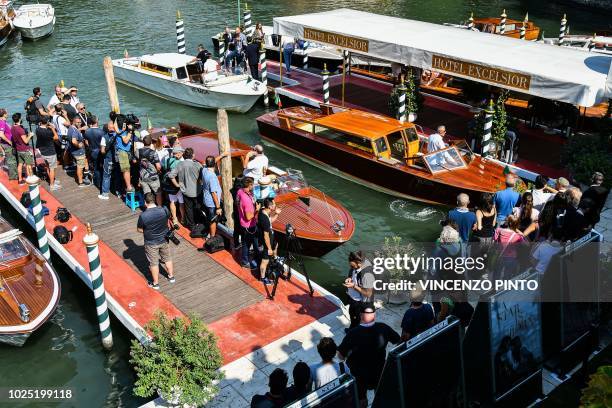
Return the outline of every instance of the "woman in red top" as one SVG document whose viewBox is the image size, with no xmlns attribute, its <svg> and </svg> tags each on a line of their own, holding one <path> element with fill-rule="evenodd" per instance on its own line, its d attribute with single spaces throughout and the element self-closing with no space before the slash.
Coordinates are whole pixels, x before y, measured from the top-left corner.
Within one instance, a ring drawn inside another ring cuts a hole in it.
<svg viewBox="0 0 612 408">
<path fill-rule="evenodd" d="M 520 230 L 520 221 L 519 216 L 512 214 L 507 216 L 505 228 L 497 228 L 495 232 L 494 241 L 498 243 L 501 248 L 500 261 L 501 263 L 496 270 L 498 273 L 497 279 L 509 279 L 513 277 L 519 269 L 520 263 L 518 257 L 520 244 L 525 242 L 525 238 Z"/>
<path fill-rule="evenodd" d="M 19 184 L 24 184 L 26 180 L 23 180 L 23 168 L 25 164 L 27 178 L 32 175 L 32 167 L 34 160 L 29 143 L 33 135 L 32 133 L 28 134 L 21 124 L 21 113 L 16 113 L 12 115 L 13 123 L 11 129 L 13 145 L 17 153 L 17 161 L 18 159 L 17 172 L 18 180 Z"/>
</svg>

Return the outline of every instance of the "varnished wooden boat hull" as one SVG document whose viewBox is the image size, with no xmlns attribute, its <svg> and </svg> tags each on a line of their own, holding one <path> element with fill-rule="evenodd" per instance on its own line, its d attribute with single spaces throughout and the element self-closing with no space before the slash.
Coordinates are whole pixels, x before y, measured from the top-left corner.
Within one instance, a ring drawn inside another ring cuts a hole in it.
<svg viewBox="0 0 612 408">
<path fill-rule="evenodd" d="M 10 287 L 10 292 L 7 288 L 4 295 L 0 294 L 0 342 L 17 346 L 23 345 L 29 336 L 47 321 L 53 314 L 58 304 L 61 293 L 61 285 L 58 276 L 48 262 L 38 261 L 42 268 L 36 269 L 36 259 L 44 259 L 38 251 L 24 236 L 18 238 L 29 253 L 27 256 L 18 258 L 4 263 L 0 271 L 4 285 Z M 30 321 L 24 322 L 16 312 L 15 304 L 24 303 L 30 311 Z M 0 234 L 9 231 L 13 228 L 0 216 Z"/>
<path fill-rule="evenodd" d="M 257 120 L 260 134 L 265 139 L 275 144 L 288 152 L 304 159 L 332 173 L 391 195 L 433 204 L 455 205 L 458 193 L 469 193 L 472 202 L 477 202 L 482 192 L 495 192 L 502 184 L 480 188 L 455 185 L 431 178 L 421 177 L 417 174 L 404 171 L 401 167 L 392 166 L 357 154 L 347 149 L 340 148 L 301 134 L 299 129 L 282 129 L 275 120 L 274 112 L 260 116 Z M 497 176 L 501 183 L 503 168 L 499 167 Z M 476 160 L 480 161 L 479 156 Z"/>
<path fill-rule="evenodd" d="M 276 198 L 277 206 L 281 210 L 281 214 L 273 224 L 273 228 L 282 248 L 284 247 L 284 237 L 286 224 L 291 224 L 295 229 L 296 236 L 300 241 L 302 248 L 302 255 L 313 257 L 319 257 L 324 255 L 350 239 L 354 233 L 355 223 L 349 211 L 339 203 L 316 188 L 309 186 L 306 190 L 300 191 L 300 195 L 308 201 L 309 206 L 294 193 L 279 194 Z M 182 146 L 187 147 L 193 147 L 196 152 L 196 158 L 201 161 L 207 155 L 218 155 L 217 134 L 201 127 L 180 123 Z M 247 151 L 250 147 L 232 138 L 231 143 L 233 149 Z M 330 228 L 336 221 L 341 221 L 345 227 L 338 235 Z M 201 139 L 195 143 L 194 137 Z"/>
</svg>

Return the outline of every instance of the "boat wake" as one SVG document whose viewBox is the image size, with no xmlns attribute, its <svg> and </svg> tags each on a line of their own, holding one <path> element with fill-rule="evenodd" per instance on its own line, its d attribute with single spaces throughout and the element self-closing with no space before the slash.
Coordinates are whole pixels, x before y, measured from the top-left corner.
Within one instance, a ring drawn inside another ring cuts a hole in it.
<svg viewBox="0 0 612 408">
<path fill-rule="evenodd" d="M 437 216 L 441 213 L 436 209 L 432 207 L 426 207 L 421 209 L 415 208 L 413 204 L 407 201 L 398 199 L 391 202 L 390 205 L 390 210 L 397 216 L 409 220 L 422 222 L 430 220 Z"/>
</svg>

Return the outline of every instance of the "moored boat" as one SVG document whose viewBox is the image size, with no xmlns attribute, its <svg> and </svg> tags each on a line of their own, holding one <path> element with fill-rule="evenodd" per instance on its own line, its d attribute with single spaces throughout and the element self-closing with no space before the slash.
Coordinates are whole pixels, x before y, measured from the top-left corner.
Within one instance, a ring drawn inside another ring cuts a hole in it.
<svg viewBox="0 0 612 408">
<path fill-rule="evenodd" d="M 0 216 L 0 342 L 15 346 L 22 346 L 31 334 L 47 321 L 56 309 L 60 297 L 61 287 L 57 274 L 36 248 L 4 219 Z"/>
<path fill-rule="evenodd" d="M 247 75 L 226 75 L 215 72 L 204 74 L 201 66 L 198 62 L 194 62 L 195 56 L 176 53 L 148 54 L 140 57 L 129 57 L 118 59 L 112 61 L 116 79 L 120 82 L 165 99 L 178 103 L 201 108 L 216 109 L 222 108 L 230 111 L 245 112 L 251 108 L 265 91 L 263 84 Z"/>
<path fill-rule="evenodd" d="M 285 171 L 270 165 L 267 173 L 274 180 L 273 185 L 277 207 L 281 209 L 281 213 L 273 224 L 273 229 L 282 250 L 285 241 L 287 224 L 291 224 L 294 228 L 296 237 L 300 240 L 303 255 L 314 257 L 322 256 L 350 239 L 354 233 L 355 223 L 349 211 L 331 197 L 307 183 L 301 172 L 289 169 Z M 180 123 L 180 142 L 182 147 L 192 147 L 196 154 L 196 159 L 203 161 L 207 155 L 219 156 L 217 133 L 197 126 Z M 231 140 L 233 177 L 239 176 L 242 172 L 243 157 L 252 149 L 248 146 L 236 140 Z"/>
<path fill-rule="evenodd" d="M 14 29 L 12 21 L 15 16 L 15 12 L 12 5 L 12 1 L 0 0 L 0 46 L 4 45 L 8 40 Z"/>
<path fill-rule="evenodd" d="M 589 35 L 565 35 L 563 45 L 570 48 L 582 50 L 588 52 L 595 52 L 605 54 L 612 55 L 612 35 L 605 36 L 601 35 L 587 36 Z M 559 46 L 559 38 L 544 38 L 539 42 Z"/>
<path fill-rule="evenodd" d="M 13 23 L 14 27 L 20 31 L 22 38 L 26 39 L 35 40 L 43 38 L 52 34 L 54 29 L 55 21 L 54 8 L 49 4 L 30 4 L 28 5 L 23 5 L 18 8 Z"/>
<path fill-rule="evenodd" d="M 425 136 L 419 135 L 414 124 L 367 112 L 321 104 L 321 110 L 308 107 L 294 107 L 267 113 L 257 118 L 260 135 L 281 148 L 333 173 L 345 177 L 372 188 L 396 196 L 435 204 L 454 205 L 458 194 L 462 192 L 469 193 L 474 203 L 483 192 L 493 192 L 502 187 L 504 179 L 504 166 L 473 153 L 464 141 L 459 141 L 441 150 L 427 153 Z"/>
<path fill-rule="evenodd" d="M 523 23 L 523 21 L 511 19 L 506 19 L 504 34 L 501 33 L 501 17 L 491 17 L 489 18 L 473 18 L 474 30 L 486 33 L 502 35 L 515 38 L 520 38 L 520 34 Z M 534 41 L 538 39 L 540 34 L 540 28 L 531 21 L 527 21 L 525 24 L 525 39 L 527 40 Z M 467 29 L 468 28 L 467 24 L 450 24 L 448 23 L 444 25 Z"/>
</svg>

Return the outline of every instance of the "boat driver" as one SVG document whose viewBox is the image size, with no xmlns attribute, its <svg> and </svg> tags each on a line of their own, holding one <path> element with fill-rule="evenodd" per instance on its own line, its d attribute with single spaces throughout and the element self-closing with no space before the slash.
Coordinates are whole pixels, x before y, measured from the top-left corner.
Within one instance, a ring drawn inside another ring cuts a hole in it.
<svg viewBox="0 0 612 408">
<path fill-rule="evenodd" d="M 429 136 L 428 139 L 427 153 L 432 153 L 436 151 L 444 149 L 449 146 L 443 140 L 446 133 L 446 129 L 444 125 L 440 125 L 437 129 L 437 133 L 434 133 Z"/>
<path fill-rule="evenodd" d="M 267 157 L 264 154 L 264 148 L 260 145 L 254 145 L 252 150 L 245 155 L 243 159 L 243 173 L 244 177 L 252 177 L 255 183 L 258 183 L 259 179 L 266 174 L 269 162 Z"/>
<path fill-rule="evenodd" d="M 199 66 L 200 70 L 204 71 L 203 70 L 204 65 L 207 60 L 210 56 L 211 55 L 209 51 L 204 48 L 203 44 L 199 44 L 197 48 L 198 53 L 196 57 L 192 59 L 189 63 L 191 64 L 197 62 Z"/>
</svg>

